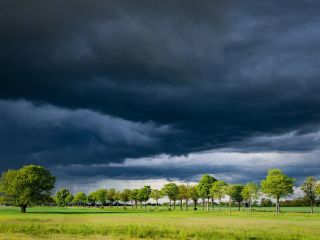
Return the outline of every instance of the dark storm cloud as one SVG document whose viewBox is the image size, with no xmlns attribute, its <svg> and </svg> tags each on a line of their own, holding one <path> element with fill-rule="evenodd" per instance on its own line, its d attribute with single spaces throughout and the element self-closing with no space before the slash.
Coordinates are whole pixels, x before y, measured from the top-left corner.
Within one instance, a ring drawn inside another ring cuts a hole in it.
<svg viewBox="0 0 320 240">
<path fill-rule="evenodd" d="M 318 148 L 318 140 L 310 139 L 310 134 L 317 132 L 320 113 L 319 51 L 320 32 L 319 1 L 248 1 L 206 1 L 98 1 L 37 1 L 5 0 L 0 2 L 0 98 L 4 100 L 2 104 L 0 124 L 1 159 L 13 159 L 21 166 L 29 157 L 36 161 L 47 158 L 49 166 L 91 163 L 122 162 L 127 158 L 136 158 L 164 153 L 174 155 L 188 154 L 192 152 L 224 147 L 242 148 L 242 151 L 310 151 Z M 129 135 L 142 133 L 128 143 L 123 139 L 121 130 L 123 122 L 137 126 L 138 130 L 127 129 Z M 282 136 L 294 132 L 293 136 L 275 142 L 264 136 Z M 24 99 L 28 102 L 11 103 L 10 107 L 5 108 L 6 101 Z M 111 121 L 109 116 L 116 116 L 112 126 L 106 128 L 104 121 Z M 160 129 L 164 126 L 170 126 L 164 134 Z M 113 137 L 109 139 L 104 138 L 111 133 Z M 62 127 L 54 124 L 63 121 Z M 192 173 L 182 172 L 181 177 Z M 29 103 L 48 104 L 39 106 Z M 136 168 L 131 175 L 139 173 Z M 61 121 L 61 112 L 66 113 Z M 18 118 L 23 124 L 15 123 Z"/>
<path fill-rule="evenodd" d="M 158 126 L 153 123 L 135 123 L 88 110 L 80 109 L 74 111 L 55 107 L 48 105 L 44 105 L 36 106 L 25 101 L 0 101 L 0 110 L 2 114 L 0 125 L 0 133 L 1 170 L 11 167 L 17 167 L 21 165 L 31 163 L 42 164 L 49 167 L 58 165 L 63 166 L 68 166 L 74 164 L 94 164 L 104 162 L 121 162 L 128 157 L 140 157 L 152 154 L 159 154 L 158 149 L 161 144 L 161 140 L 165 139 L 169 134 L 169 126 Z"/>
</svg>

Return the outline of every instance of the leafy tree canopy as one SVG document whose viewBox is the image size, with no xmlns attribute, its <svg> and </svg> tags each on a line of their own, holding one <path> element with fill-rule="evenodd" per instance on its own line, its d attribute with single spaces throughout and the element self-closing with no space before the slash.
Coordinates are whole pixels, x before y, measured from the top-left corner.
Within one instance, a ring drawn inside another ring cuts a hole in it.
<svg viewBox="0 0 320 240">
<path fill-rule="evenodd" d="M 69 204 L 73 202 L 73 199 L 74 197 L 71 193 L 65 198 L 66 204 Z"/>
<path fill-rule="evenodd" d="M 194 201 L 197 201 L 199 198 L 198 189 L 196 185 L 194 186 L 190 186 L 189 189 L 190 198 Z"/>
<path fill-rule="evenodd" d="M 169 198 L 170 199 L 175 201 L 176 200 L 177 200 L 179 192 L 179 190 L 178 186 L 174 183 L 168 183 L 167 185 L 166 183 L 162 189 L 163 194 Z"/>
<path fill-rule="evenodd" d="M 318 183 L 315 189 L 315 192 L 317 196 L 320 196 L 320 184 Z"/>
<path fill-rule="evenodd" d="M 272 169 L 268 171 L 268 174 L 265 180 L 262 180 L 261 185 L 262 192 L 268 195 L 269 196 L 274 197 L 277 199 L 281 198 L 293 193 L 293 186 L 295 179 L 289 177 L 284 174 L 281 170 L 277 169 Z"/>
<path fill-rule="evenodd" d="M 242 191 L 242 196 L 244 200 L 251 201 L 254 199 L 257 199 L 259 195 L 259 187 L 256 183 L 252 182 L 248 182 L 244 187 Z"/>
<path fill-rule="evenodd" d="M 74 197 L 73 202 L 79 204 L 83 204 L 87 202 L 87 198 L 85 193 L 81 192 L 79 192 L 75 194 Z"/>
<path fill-rule="evenodd" d="M 106 199 L 110 202 L 113 203 L 115 201 L 116 195 L 116 190 L 113 188 L 112 188 L 108 190 L 106 195 Z"/>
<path fill-rule="evenodd" d="M 179 193 L 178 198 L 181 199 L 189 199 L 190 195 L 189 197 L 189 191 L 188 186 L 187 186 L 183 184 L 182 184 L 178 186 Z"/>
<path fill-rule="evenodd" d="M 66 201 L 71 199 L 67 197 L 70 195 L 72 195 L 70 191 L 68 189 L 64 188 L 60 189 L 60 190 L 56 192 L 55 199 L 58 206 L 66 206 L 68 203 L 68 201 Z"/>
<path fill-rule="evenodd" d="M 21 212 L 26 212 L 26 208 L 33 205 L 41 204 L 47 202 L 50 198 L 51 191 L 54 187 L 55 179 L 48 170 L 40 166 L 33 165 L 25 166 L 18 170 L 9 170 L 3 173 L 0 182 L 0 191 L 1 195 L 0 202 L 11 205 L 21 207 Z"/>
<path fill-rule="evenodd" d="M 105 189 L 100 189 L 95 192 L 94 193 L 94 197 L 96 202 L 102 204 L 104 204 L 106 200 L 107 194 L 107 190 Z"/>
<path fill-rule="evenodd" d="M 203 198 L 209 198 L 210 196 L 210 190 L 213 184 L 216 180 L 215 178 L 207 174 L 206 174 L 204 175 L 203 175 L 198 184 L 198 192 L 200 197 Z"/>
<path fill-rule="evenodd" d="M 145 202 L 149 200 L 150 196 L 152 191 L 150 186 L 144 186 L 143 188 L 139 189 L 139 193 L 138 196 L 140 201 L 145 201 Z"/>
<path fill-rule="evenodd" d="M 226 185 L 224 188 L 224 191 L 226 195 L 230 197 L 230 199 L 231 199 L 233 195 L 236 190 L 235 189 L 235 185 L 231 184 L 228 184 L 230 185 Z"/>
<path fill-rule="evenodd" d="M 316 190 L 318 184 L 315 178 L 311 176 L 308 176 L 305 181 L 300 188 L 303 190 L 306 196 L 309 200 L 314 201 L 317 195 Z"/>
<path fill-rule="evenodd" d="M 211 190 L 210 188 L 210 196 L 215 199 L 221 200 L 224 197 L 225 193 L 225 188 L 227 185 L 224 181 L 220 180 L 216 181 L 212 184 Z"/>
<path fill-rule="evenodd" d="M 127 189 L 124 189 L 121 193 L 120 198 L 121 196 L 121 201 L 125 202 L 126 204 L 130 199 L 131 190 Z"/>
<path fill-rule="evenodd" d="M 156 200 L 156 201 L 162 197 L 162 192 L 160 190 L 154 189 L 153 189 L 150 196 L 152 199 Z"/>
<path fill-rule="evenodd" d="M 137 201 L 139 200 L 139 189 L 133 189 L 131 192 L 130 196 L 130 200 Z"/>
<path fill-rule="evenodd" d="M 239 202 L 243 201 L 242 192 L 242 191 L 244 188 L 244 186 L 240 184 L 235 184 L 234 186 L 234 190 L 232 194 L 231 193 L 231 198 L 235 201 L 239 203 Z"/>
</svg>

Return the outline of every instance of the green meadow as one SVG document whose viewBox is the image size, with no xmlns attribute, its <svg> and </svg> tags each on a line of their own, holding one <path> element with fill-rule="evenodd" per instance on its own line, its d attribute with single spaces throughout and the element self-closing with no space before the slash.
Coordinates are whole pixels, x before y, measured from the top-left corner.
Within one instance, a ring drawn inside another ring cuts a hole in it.
<svg viewBox="0 0 320 240">
<path fill-rule="evenodd" d="M 258 239 L 320 239 L 320 213 L 311 215 L 308 208 L 282 208 L 279 216 L 273 212 L 273 208 L 254 209 L 253 213 L 233 209 L 232 213 L 225 209 L 206 212 L 201 210 L 195 211 L 191 210 L 187 211 L 178 209 L 170 211 L 163 207 L 158 209 L 149 206 L 147 210 L 139 209 L 126 209 L 114 207 L 96 208 L 88 208 L 38 207 L 30 208 L 26 214 L 21 214 L 19 208 L 9 207 L 0 207 L 0 239 L 142 239 L 238 239 L 236 240 L 247 239 L 253 240 Z"/>
</svg>

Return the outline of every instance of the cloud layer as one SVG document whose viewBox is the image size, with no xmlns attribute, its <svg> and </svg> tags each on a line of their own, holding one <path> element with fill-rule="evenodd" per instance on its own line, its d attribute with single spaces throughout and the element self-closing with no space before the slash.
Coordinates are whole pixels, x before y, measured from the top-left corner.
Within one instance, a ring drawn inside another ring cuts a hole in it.
<svg viewBox="0 0 320 240">
<path fill-rule="evenodd" d="M 314 159 L 319 148 L 320 88 L 318 65 L 320 59 L 319 2 L 313 0 L 267 1 L 259 2 L 251 0 L 240 1 L 204 0 L 198 2 L 181 0 L 165 1 L 85 1 L 39 1 L 5 0 L 0 2 L 0 114 L 0 154 L 1 168 L 16 167 L 30 162 L 43 164 L 53 169 L 65 179 L 77 176 L 136 179 L 172 177 L 174 172 L 179 179 L 195 178 L 204 171 L 216 174 L 232 175 L 234 180 L 246 181 L 246 174 L 260 179 L 267 166 L 281 166 L 281 161 L 269 164 L 268 156 L 272 162 L 286 157 Z M 288 161 L 284 166 L 292 175 L 317 174 L 301 161 L 295 169 Z M 206 161 L 202 163 L 203 152 L 220 152 L 225 156 L 217 161 L 211 159 L 218 153 L 208 156 Z M 166 158 L 157 168 L 150 166 L 140 166 L 141 158 L 156 162 Z M 239 167 L 224 150 L 237 154 L 235 158 L 246 159 Z M 190 164 L 178 164 L 181 158 L 187 159 Z M 254 164 L 251 158 L 258 159 L 265 165 Z M 250 162 L 250 171 L 240 168 Z M 258 153 L 264 154 L 260 160 Z"/>
<path fill-rule="evenodd" d="M 162 138 L 169 134 L 169 126 L 158 126 L 151 122 L 147 123 L 132 122 L 125 120 L 84 109 L 74 110 L 59 108 L 49 105 L 39 105 L 37 106 L 25 101 L 0 101 L 0 110 L 3 114 L 0 123 L 0 129 L 1 133 L 0 142 L 0 149 L 3 160 L 7 160 L 2 165 L 2 170 L 7 167 L 30 163 L 44 164 L 48 166 L 53 166 L 58 165 L 65 166 L 75 164 L 94 164 L 104 162 L 121 162 L 125 158 L 129 156 L 134 158 L 150 154 L 156 154 L 161 143 Z"/>
</svg>

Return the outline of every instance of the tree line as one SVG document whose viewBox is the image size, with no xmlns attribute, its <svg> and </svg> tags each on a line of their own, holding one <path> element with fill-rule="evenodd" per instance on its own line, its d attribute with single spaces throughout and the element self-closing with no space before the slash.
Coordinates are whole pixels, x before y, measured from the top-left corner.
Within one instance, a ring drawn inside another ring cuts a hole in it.
<svg viewBox="0 0 320 240">
<path fill-rule="evenodd" d="M 203 175 L 200 180 L 196 185 L 182 184 L 178 185 L 173 182 L 165 184 L 160 190 L 154 189 L 147 185 L 139 189 L 126 189 L 119 191 L 113 188 L 109 189 L 100 189 L 90 193 L 87 196 L 84 192 L 79 192 L 73 195 L 67 188 L 60 189 L 52 198 L 51 191 L 54 188 L 55 178 L 49 171 L 40 166 L 29 165 L 17 170 L 9 170 L 3 173 L 0 182 L 0 203 L 20 207 L 22 212 L 26 212 L 26 208 L 34 205 L 47 204 L 53 201 L 57 206 L 85 206 L 89 205 L 98 207 L 119 205 L 119 201 L 124 206 L 138 207 L 138 204 L 146 209 L 148 200 L 153 198 L 159 207 L 159 200 L 164 197 L 167 197 L 169 201 L 168 206 L 170 210 L 175 210 L 177 201 L 181 210 L 185 207 L 187 211 L 189 207 L 189 202 L 192 202 L 193 209 L 196 210 L 201 200 L 203 210 L 209 211 L 210 207 L 214 208 L 216 200 L 221 211 L 222 200 L 227 198 L 230 213 L 233 202 L 237 204 L 239 211 L 242 203 L 246 203 L 252 212 L 252 204 L 263 194 L 276 199 L 276 213 L 280 213 L 280 199 L 292 194 L 294 190 L 294 185 L 295 179 L 291 178 L 286 175 L 279 169 L 269 169 L 267 177 L 258 184 L 253 182 L 249 182 L 245 184 L 229 184 L 222 180 L 218 180 L 208 174 Z M 305 194 L 305 198 L 309 201 L 311 213 L 314 212 L 314 204 L 317 197 L 320 196 L 320 185 L 314 177 L 311 176 L 306 178 L 304 182 L 300 187 Z"/>
</svg>

